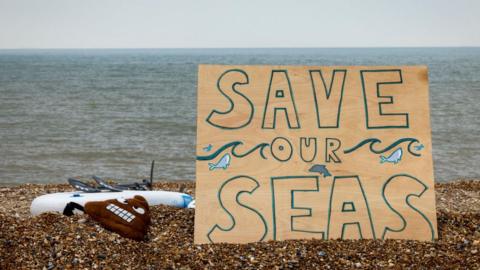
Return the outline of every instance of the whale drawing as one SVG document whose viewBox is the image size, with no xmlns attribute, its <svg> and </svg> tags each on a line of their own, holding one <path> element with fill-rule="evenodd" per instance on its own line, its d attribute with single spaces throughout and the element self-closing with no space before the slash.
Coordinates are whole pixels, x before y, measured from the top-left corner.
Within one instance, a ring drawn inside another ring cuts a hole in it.
<svg viewBox="0 0 480 270">
<path fill-rule="evenodd" d="M 330 172 L 328 170 L 325 165 L 315 164 L 317 165 L 313 165 L 309 170 L 309 172 L 316 172 L 325 177 L 331 176 Z"/>
<path fill-rule="evenodd" d="M 222 169 L 226 170 L 230 164 L 231 160 L 231 158 L 230 154 L 226 153 L 217 163 L 210 163 L 208 164 L 209 168 L 209 170 Z"/>
<path fill-rule="evenodd" d="M 402 153 L 402 148 L 399 148 L 393 152 L 389 157 L 380 156 L 380 162 L 381 164 L 387 162 L 396 164 L 400 161 L 401 161 L 402 156 L 403 152 Z"/>
</svg>

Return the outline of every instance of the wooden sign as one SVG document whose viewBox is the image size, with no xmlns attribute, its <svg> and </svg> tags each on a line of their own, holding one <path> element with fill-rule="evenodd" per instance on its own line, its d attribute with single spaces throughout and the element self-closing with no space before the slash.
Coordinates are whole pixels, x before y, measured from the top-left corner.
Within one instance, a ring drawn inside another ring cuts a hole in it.
<svg viewBox="0 0 480 270">
<path fill-rule="evenodd" d="M 197 134 L 195 243 L 214 243 L 223 242 L 242 243 L 258 241 L 308 238 L 331 239 L 388 238 L 403 239 L 432 240 L 437 237 L 434 184 L 431 149 L 431 138 L 427 68 L 423 66 L 379 67 L 363 66 L 341 67 L 289 66 L 235 66 L 201 65 L 199 69 Z"/>
</svg>

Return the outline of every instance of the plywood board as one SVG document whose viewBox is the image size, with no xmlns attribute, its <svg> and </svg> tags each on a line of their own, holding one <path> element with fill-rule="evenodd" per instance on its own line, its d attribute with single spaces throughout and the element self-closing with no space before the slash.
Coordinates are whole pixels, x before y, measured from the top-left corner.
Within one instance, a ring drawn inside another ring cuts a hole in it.
<svg viewBox="0 0 480 270">
<path fill-rule="evenodd" d="M 216 243 L 221 242 L 242 243 L 258 241 L 310 238 L 329 239 L 388 238 L 426 240 L 434 240 L 437 234 L 429 109 L 428 72 L 425 66 L 376 67 L 365 66 L 331 67 L 301 66 L 238 66 L 200 65 L 198 76 L 198 112 L 197 125 L 195 243 Z"/>
</svg>

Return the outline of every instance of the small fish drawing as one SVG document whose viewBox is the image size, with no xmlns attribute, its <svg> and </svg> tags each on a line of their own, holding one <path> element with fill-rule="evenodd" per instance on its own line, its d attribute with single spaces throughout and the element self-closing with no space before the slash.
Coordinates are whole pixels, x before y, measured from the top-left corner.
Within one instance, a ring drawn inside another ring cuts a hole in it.
<svg viewBox="0 0 480 270">
<path fill-rule="evenodd" d="M 424 147 L 424 145 L 423 144 L 419 144 L 421 145 L 414 146 L 414 149 L 417 151 L 421 151 Z"/>
<path fill-rule="evenodd" d="M 217 163 L 210 163 L 208 164 L 209 168 L 209 170 L 222 169 L 226 170 L 229 166 L 231 161 L 231 157 L 229 154 L 225 154 Z"/>
<path fill-rule="evenodd" d="M 205 148 L 204 146 L 203 149 L 206 153 L 207 152 L 211 151 L 212 147 L 213 147 L 212 144 L 208 144 Z"/>
<path fill-rule="evenodd" d="M 316 172 L 322 175 L 325 177 L 331 176 L 330 172 L 328 170 L 325 165 L 315 164 L 317 165 L 313 165 L 309 170 L 309 172 Z"/>
<path fill-rule="evenodd" d="M 380 156 L 380 162 L 381 164 L 387 162 L 396 164 L 401 161 L 402 156 L 403 152 L 402 153 L 402 148 L 399 148 L 393 152 L 389 157 Z"/>
</svg>

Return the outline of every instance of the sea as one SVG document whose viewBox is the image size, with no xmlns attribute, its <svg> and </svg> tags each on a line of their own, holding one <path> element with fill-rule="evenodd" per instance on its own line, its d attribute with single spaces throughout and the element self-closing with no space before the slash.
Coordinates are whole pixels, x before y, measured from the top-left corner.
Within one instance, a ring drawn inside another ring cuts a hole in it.
<svg viewBox="0 0 480 270">
<path fill-rule="evenodd" d="M 151 160 L 155 160 L 154 179 L 183 180 L 195 180 L 196 102 L 197 68 L 199 64 L 238 64 L 310 65 L 428 65 L 429 71 L 435 180 L 440 183 L 465 178 L 480 178 L 480 48 L 384 48 L 286 49 L 97 49 L 55 50 L 0 50 L 0 184 L 37 183 L 63 183 L 70 177 L 87 177 L 94 175 L 123 182 L 139 181 L 149 176 Z"/>
</svg>

